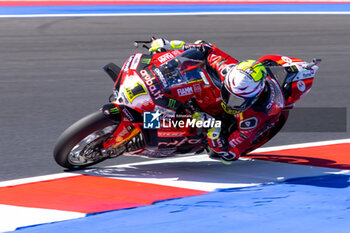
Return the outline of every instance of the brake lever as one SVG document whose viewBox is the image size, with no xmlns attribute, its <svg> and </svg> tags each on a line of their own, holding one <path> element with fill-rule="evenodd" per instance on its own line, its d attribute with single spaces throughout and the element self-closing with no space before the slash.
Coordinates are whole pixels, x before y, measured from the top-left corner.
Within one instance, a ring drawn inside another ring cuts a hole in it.
<svg viewBox="0 0 350 233">
<path fill-rule="evenodd" d="M 147 48 L 149 47 L 145 47 L 146 45 L 144 44 L 149 44 L 153 42 L 155 39 L 155 37 L 152 37 L 150 40 L 146 41 L 141 41 L 143 40 L 139 41 L 134 41 L 134 45 L 137 49 L 139 45 L 139 44 L 143 44 L 143 47 Z"/>
<path fill-rule="evenodd" d="M 310 63 L 306 66 L 303 68 L 307 69 L 311 69 L 312 67 L 321 63 L 322 59 L 318 58 L 314 58 L 311 63 Z"/>
</svg>

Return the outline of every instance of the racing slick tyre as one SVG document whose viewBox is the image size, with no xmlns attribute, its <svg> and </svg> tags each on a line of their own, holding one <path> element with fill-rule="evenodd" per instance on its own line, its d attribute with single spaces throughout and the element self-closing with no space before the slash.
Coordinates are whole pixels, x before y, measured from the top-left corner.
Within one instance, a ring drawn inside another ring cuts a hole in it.
<svg viewBox="0 0 350 233">
<path fill-rule="evenodd" d="M 76 122 L 68 128 L 61 134 L 56 143 L 53 154 L 56 162 L 61 166 L 70 169 L 80 169 L 100 162 L 110 157 L 102 154 L 102 143 L 109 139 L 117 127 L 117 124 L 107 119 L 101 111 L 98 111 L 83 118 Z"/>
</svg>

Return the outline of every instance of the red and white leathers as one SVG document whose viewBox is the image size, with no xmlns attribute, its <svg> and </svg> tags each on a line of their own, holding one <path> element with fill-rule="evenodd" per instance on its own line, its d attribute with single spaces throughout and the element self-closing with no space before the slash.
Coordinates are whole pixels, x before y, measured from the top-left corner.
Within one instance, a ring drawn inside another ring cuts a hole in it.
<svg viewBox="0 0 350 233">
<path fill-rule="evenodd" d="M 209 129 L 207 136 L 208 143 L 212 150 L 223 159 L 229 161 L 236 160 L 249 149 L 258 142 L 259 137 L 272 128 L 279 119 L 283 106 L 283 97 L 279 85 L 273 79 L 267 78 L 266 85 L 264 90 L 255 104 L 243 112 L 235 114 L 226 109 L 223 109 L 222 102 L 218 96 L 212 99 L 211 108 L 215 102 L 217 113 L 213 116 L 222 120 L 222 127 L 218 129 Z M 171 49 L 181 49 L 185 50 L 191 48 L 198 48 L 206 57 L 207 65 L 217 72 L 217 75 L 223 83 L 226 73 L 225 68 L 230 68 L 239 63 L 238 61 L 219 49 L 214 45 L 204 42 L 200 42 L 193 44 L 186 44 L 178 42 L 181 47 L 171 45 Z M 204 105 L 200 106 L 202 111 L 208 113 L 213 111 L 207 111 Z"/>
</svg>

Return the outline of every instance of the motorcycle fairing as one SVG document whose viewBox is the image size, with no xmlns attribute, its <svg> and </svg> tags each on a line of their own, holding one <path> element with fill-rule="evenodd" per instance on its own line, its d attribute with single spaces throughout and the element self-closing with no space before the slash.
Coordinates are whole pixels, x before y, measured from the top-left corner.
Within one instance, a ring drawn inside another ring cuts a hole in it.
<svg viewBox="0 0 350 233">
<path fill-rule="evenodd" d="M 268 75 L 276 80 L 279 84 L 283 92 L 285 101 L 284 103 L 286 107 L 291 107 L 304 96 L 310 91 L 313 82 L 314 76 L 319 67 L 315 66 L 311 68 L 306 68 L 307 63 L 300 59 L 289 57 L 277 55 L 267 55 L 257 59 L 264 65 L 268 72 Z"/>
</svg>

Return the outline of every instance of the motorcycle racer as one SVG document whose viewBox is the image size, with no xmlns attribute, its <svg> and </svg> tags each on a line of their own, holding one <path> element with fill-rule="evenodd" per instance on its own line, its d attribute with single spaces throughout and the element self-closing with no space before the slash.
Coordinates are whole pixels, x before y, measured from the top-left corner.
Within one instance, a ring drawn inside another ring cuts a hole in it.
<svg viewBox="0 0 350 233">
<path fill-rule="evenodd" d="M 233 161 L 238 159 L 248 148 L 257 143 L 258 137 L 268 130 L 278 121 L 282 108 L 281 103 L 276 102 L 276 93 L 273 89 L 273 83 L 267 81 L 267 71 L 261 62 L 254 60 L 238 61 L 211 44 L 203 41 L 198 41 L 192 44 L 177 40 L 170 41 L 160 38 L 153 41 L 149 50 L 152 52 L 159 52 L 171 50 L 186 50 L 191 48 L 195 48 L 202 52 L 205 56 L 208 69 L 214 70 L 213 75 L 221 81 L 221 99 L 218 103 L 218 109 L 222 109 L 224 113 L 220 118 L 223 124 L 220 128 L 212 128 L 207 130 L 207 140 L 211 150 L 211 158 L 219 158 L 225 161 Z M 201 119 L 211 117 L 204 108 L 192 115 L 194 119 Z"/>
<path fill-rule="evenodd" d="M 310 91 L 321 59 L 314 58 L 311 63 L 301 59 L 287 56 L 268 54 L 254 60 L 238 61 L 211 44 L 201 41 L 191 44 L 180 41 L 170 41 L 152 38 L 152 41 L 134 41 L 136 48 L 139 44 L 151 50 L 151 54 L 134 53 L 125 61 L 122 67 L 110 62 L 102 68 L 113 81 L 114 87 L 108 103 L 103 105 L 101 109 L 78 120 L 64 131 L 58 139 L 53 152 L 55 161 L 62 167 L 70 169 L 79 169 L 91 166 L 107 159 L 127 155 L 143 156 L 153 158 L 163 158 L 185 154 L 198 154 L 206 150 L 210 157 L 228 163 L 260 147 L 276 135 L 286 123 L 290 112 L 298 101 Z M 147 47 L 150 42 L 152 47 Z"/>
</svg>

